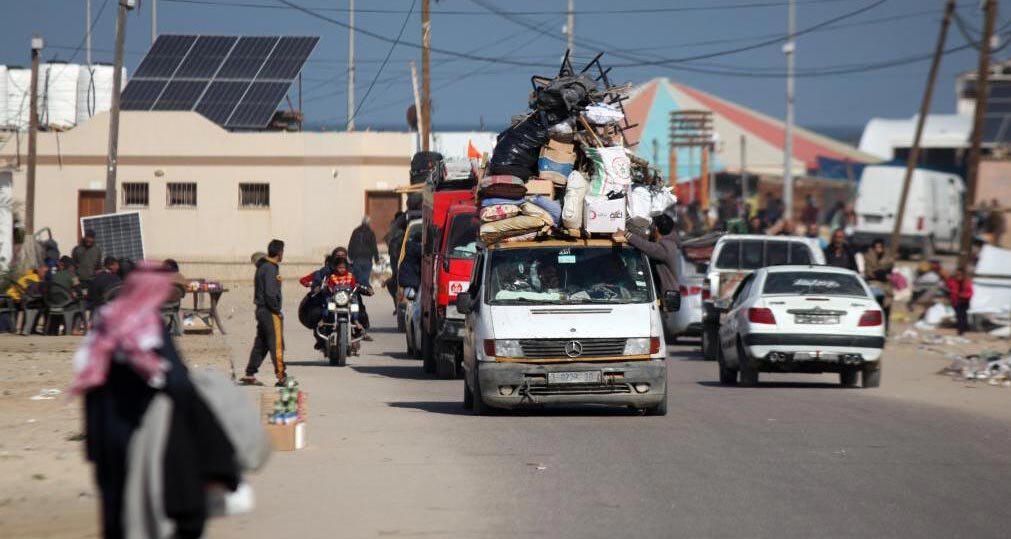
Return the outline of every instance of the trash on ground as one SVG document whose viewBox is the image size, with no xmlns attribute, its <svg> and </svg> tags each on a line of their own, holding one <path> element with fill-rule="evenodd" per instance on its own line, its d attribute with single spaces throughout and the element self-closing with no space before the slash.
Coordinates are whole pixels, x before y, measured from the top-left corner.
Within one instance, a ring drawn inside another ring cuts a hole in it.
<svg viewBox="0 0 1011 539">
<path fill-rule="evenodd" d="M 36 395 L 30 397 L 30 400 L 53 400 L 56 396 L 61 394 L 63 392 L 61 390 L 53 388 L 48 389 L 43 389 Z"/>
<path fill-rule="evenodd" d="M 959 356 L 952 357 L 952 363 L 941 372 L 950 375 L 953 379 L 961 381 L 986 382 L 990 385 L 1000 385 L 1006 387 L 1011 387 L 1011 357 L 1005 356 L 993 351 L 985 351 L 980 354 L 976 354 L 963 357 Z"/>
</svg>

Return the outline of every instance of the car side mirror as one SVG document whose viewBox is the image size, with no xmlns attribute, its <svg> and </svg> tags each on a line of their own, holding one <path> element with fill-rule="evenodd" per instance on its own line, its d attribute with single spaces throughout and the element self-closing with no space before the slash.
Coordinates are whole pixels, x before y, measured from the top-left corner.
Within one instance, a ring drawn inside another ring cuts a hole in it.
<svg viewBox="0 0 1011 539">
<path fill-rule="evenodd" d="M 456 300 L 456 304 L 458 312 L 462 314 L 466 315 L 470 314 L 473 310 L 473 299 L 470 295 L 466 293 L 462 293 L 457 296 Z"/>
<path fill-rule="evenodd" d="M 676 312 L 680 310 L 681 306 L 682 298 L 679 292 L 675 290 L 668 290 L 664 292 L 661 303 L 662 310 L 666 312 Z"/>
</svg>

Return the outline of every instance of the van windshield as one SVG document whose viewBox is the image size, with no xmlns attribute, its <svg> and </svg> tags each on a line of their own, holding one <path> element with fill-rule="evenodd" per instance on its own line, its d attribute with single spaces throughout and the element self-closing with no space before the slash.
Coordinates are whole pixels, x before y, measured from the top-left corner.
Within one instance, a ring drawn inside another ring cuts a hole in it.
<svg viewBox="0 0 1011 539">
<path fill-rule="evenodd" d="M 480 227 L 480 221 L 476 213 L 468 213 L 457 215 L 452 219 L 449 230 L 446 254 L 449 258 L 462 258 L 466 259 L 475 258 L 477 251 L 477 247 L 478 235 Z"/>
<path fill-rule="evenodd" d="M 495 250 L 491 252 L 486 301 L 491 304 L 608 304 L 641 303 L 652 301 L 649 270 L 640 252 L 630 247 L 533 247 Z"/>
</svg>

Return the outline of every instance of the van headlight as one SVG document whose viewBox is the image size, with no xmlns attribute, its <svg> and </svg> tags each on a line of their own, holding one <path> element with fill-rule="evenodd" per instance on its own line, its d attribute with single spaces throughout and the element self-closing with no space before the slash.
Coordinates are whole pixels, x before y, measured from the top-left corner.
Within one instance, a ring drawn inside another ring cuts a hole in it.
<svg viewBox="0 0 1011 539">
<path fill-rule="evenodd" d="M 503 340 L 496 340 L 486 339 L 484 342 L 484 348 L 485 356 L 490 359 L 494 357 L 505 357 L 516 358 L 523 357 L 523 351 L 518 340 L 511 339 Z"/>
<path fill-rule="evenodd" d="M 349 294 L 344 291 L 339 291 L 334 294 L 333 299 L 335 303 L 339 306 L 344 306 L 348 304 L 349 298 Z"/>
<path fill-rule="evenodd" d="M 647 337 L 642 338 L 630 338 L 626 340 L 626 342 L 623 354 L 626 355 L 646 355 L 650 353 L 650 344 L 651 339 Z"/>
</svg>

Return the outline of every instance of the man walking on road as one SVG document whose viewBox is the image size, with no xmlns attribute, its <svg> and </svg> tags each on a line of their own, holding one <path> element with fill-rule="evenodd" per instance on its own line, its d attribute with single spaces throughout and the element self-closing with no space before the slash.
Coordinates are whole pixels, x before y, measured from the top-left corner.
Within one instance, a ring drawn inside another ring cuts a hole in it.
<svg viewBox="0 0 1011 539">
<path fill-rule="evenodd" d="M 349 243 L 348 252 L 352 265 L 352 269 L 355 279 L 362 285 L 369 285 L 373 263 L 379 263 L 379 255 L 376 237 L 369 225 L 370 220 L 369 216 L 364 216 L 359 227 L 353 230 Z"/>
<path fill-rule="evenodd" d="M 858 271 L 855 255 L 846 240 L 844 230 L 837 229 L 833 232 L 831 244 L 824 250 L 826 265 L 836 267 Z"/>
<path fill-rule="evenodd" d="M 255 314 L 257 326 L 256 335 L 244 376 L 239 382 L 244 385 L 264 385 L 254 377 L 268 352 L 273 362 L 278 386 L 283 386 L 286 380 L 284 357 L 282 298 L 282 281 L 279 272 L 279 265 L 283 258 L 284 244 L 281 240 L 274 239 L 268 244 L 267 257 L 258 260 L 254 281 L 254 294 Z"/>
<path fill-rule="evenodd" d="M 88 286 L 95 275 L 102 267 L 103 259 L 103 253 L 101 248 L 96 242 L 96 236 L 94 230 L 86 230 L 82 239 L 81 243 L 72 250 L 71 255 L 72 260 L 76 264 L 79 278 L 84 287 Z"/>
</svg>

